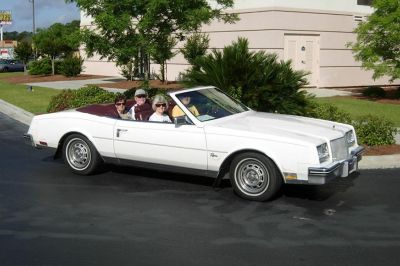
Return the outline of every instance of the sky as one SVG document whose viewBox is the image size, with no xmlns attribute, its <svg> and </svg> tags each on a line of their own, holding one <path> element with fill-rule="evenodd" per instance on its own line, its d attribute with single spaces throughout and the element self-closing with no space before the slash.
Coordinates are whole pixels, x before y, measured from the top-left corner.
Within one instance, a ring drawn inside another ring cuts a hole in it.
<svg viewBox="0 0 400 266">
<path fill-rule="evenodd" d="M 35 20 L 36 28 L 46 28 L 55 23 L 58 22 L 65 24 L 73 20 L 80 20 L 80 14 L 79 10 L 74 3 L 70 3 L 66 4 L 64 0 L 34 0 L 35 6 Z M 16 31 L 21 32 L 25 31 L 32 32 L 33 25 L 32 12 L 32 3 L 28 0 L 0 0 L 0 10 L 11 10 L 12 14 L 12 25 L 3 25 L 3 31 L 6 32 Z"/>
</svg>

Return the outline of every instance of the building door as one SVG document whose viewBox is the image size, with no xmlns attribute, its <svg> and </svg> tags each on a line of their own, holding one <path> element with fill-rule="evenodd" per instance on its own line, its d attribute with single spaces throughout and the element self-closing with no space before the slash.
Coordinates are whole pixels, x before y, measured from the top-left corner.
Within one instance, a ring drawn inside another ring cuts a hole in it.
<svg viewBox="0 0 400 266">
<path fill-rule="evenodd" d="M 288 35 L 290 34 L 284 36 L 284 60 L 292 60 L 292 65 L 295 70 L 302 70 L 308 72 L 307 78 L 309 85 L 307 86 L 318 87 L 319 83 L 319 62 L 320 40 L 320 36 L 312 35 Z"/>
</svg>

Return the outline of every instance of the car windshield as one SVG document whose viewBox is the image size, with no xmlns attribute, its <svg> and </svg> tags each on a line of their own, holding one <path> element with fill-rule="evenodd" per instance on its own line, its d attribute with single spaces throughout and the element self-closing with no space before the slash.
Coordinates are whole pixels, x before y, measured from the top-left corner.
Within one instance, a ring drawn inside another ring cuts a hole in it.
<svg viewBox="0 0 400 266">
<path fill-rule="evenodd" d="M 176 95 L 180 102 L 186 106 L 187 108 L 198 120 L 203 122 L 220 118 L 244 112 L 249 110 L 249 108 L 229 96 L 225 94 L 221 91 L 215 88 L 208 88 L 194 91 L 184 92 Z"/>
</svg>

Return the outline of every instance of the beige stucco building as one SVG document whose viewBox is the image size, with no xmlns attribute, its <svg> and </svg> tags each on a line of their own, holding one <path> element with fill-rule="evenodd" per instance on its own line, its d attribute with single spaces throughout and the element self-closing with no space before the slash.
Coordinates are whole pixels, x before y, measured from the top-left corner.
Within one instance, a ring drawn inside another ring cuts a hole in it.
<svg viewBox="0 0 400 266">
<path fill-rule="evenodd" d="M 327 87 L 360 86 L 376 84 L 388 84 L 388 78 L 383 78 L 376 80 L 372 80 L 372 72 L 361 69 L 361 63 L 354 60 L 351 50 L 345 44 L 356 40 L 356 36 L 353 32 L 358 23 L 366 18 L 372 11 L 368 0 L 266 0 L 236 0 L 234 9 L 227 11 L 239 14 L 240 20 L 234 24 L 226 24 L 215 21 L 209 25 L 204 25 L 201 31 L 208 34 L 210 38 L 210 48 L 220 49 L 241 37 L 249 39 L 250 48 L 254 50 L 264 50 L 271 53 L 276 53 L 280 59 L 292 60 L 294 68 L 309 71 L 308 79 L 311 87 Z M 85 58 L 84 67 L 84 73 L 119 76 L 120 71 L 113 62 L 105 62 L 96 57 L 91 58 Z M 168 62 L 168 80 L 176 80 L 181 72 L 189 66 L 179 52 L 173 59 Z M 82 28 L 90 26 L 91 19 L 82 14 L 81 23 Z M 159 66 L 151 64 L 152 71 L 159 72 Z"/>
</svg>

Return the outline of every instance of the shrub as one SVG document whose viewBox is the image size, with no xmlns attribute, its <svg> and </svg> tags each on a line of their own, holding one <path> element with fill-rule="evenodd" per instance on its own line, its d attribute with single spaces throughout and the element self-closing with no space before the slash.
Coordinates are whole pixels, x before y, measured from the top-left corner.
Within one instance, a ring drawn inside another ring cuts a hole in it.
<svg viewBox="0 0 400 266">
<path fill-rule="evenodd" d="M 48 75 L 52 74 L 52 67 L 50 58 L 46 58 L 48 57 L 33 61 L 32 60 L 29 64 L 28 70 L 30 75 Z M 60 72 L 60 67 L 61 61 L 55 61 L 55 74 L 61 73 Z"/>
<path fill-rule="evenodd" d="M 82 69 L 83 60 L 77 57 L 71 56 L 72 57 L 68 57 L 61 61 L 60 66 L 60 73 L 67 77 L 73 77 L 78 75 L 81 73 Z"/>
<path fill-rule="evenodd" d="M 95 86 L 87 86 L 89 87 L 84 87 L 77 90 L 64 90 L 59 94 L 54 96 L 50 101 L 49 105 L 47 109 L 48 112 L 54 112 L 63 110 L 67 109 L 76 108 L 90 104 L 103 103 L 109 103 L 114 102 L 115 94 L 107 91 Z"/>
<path fill-rule="evenodd" d="M 71 108 L 70 105 L 70 103 L 74 95 L 72 90 L 63 90 L 58 94 L 52 97 L 47 108 L 47 112 L 55 112 L 60 111 Z"/>
<path fill-rule="evenodd" d="M 254 52 L 249 51 L 247 39 L 239 38 L 237 42 L 232 43 L 232 45 L 225 47 L 223 51 L 213 50 L 212 54 L 198 57 L 194 60 L 194 66 L 184 76 L 184 82 L 189 85 L 213 85 L 221 89 L 233 97 L 239 100 L 248 106 L 256 110 L 301 115 L 307 114 L 311 108 L 310 98 L 305 92 L 299 89 L 307 83 L 305 77 L 306 73 L 293 70 L 290 62 L 278 61 L 277 54 L 268 54 L 262 51 Z"/>
<path fill-rule="evenodd" d="M 350 124 L 352 121 L 349 113 L 346 112 L 341 110 L 337 107 L 329 104 L 322 104 L 314 103 L 315 105 L 313 110 L 311 114 L 311 117 L 327 120 L 343 123 Z"/>
<path fill-rule="evenodd" d="M 380 117 L 371 115 L 367 115 L 359 118 L 354 122 L 354 126 L 356 130 L 359 144 L 364 144 L 369 146 L 384 145 L 394 144 L 395 142 L 394 136 L 397 132 L 397 130 L 392 122 Z"/>
<path fill-rule="evenodd" d="M 335 106 L 327 104 L 322 104 L 314 103 L 314 109 L 310 116 L 316 118 L 338 122 L 340 123 L 351 124 L 354 126 L 357 134 L 359 144 L 370 146 L 395 144 L 394 136 L 397 131 L 392 122 L 386 119 L 376 116 L 369 115 L 358 118 L 356 120 L 352 120 L 349 113 L 345 112 L 341 110 Z"/>
<path fill-rule="evenodd" d="M 376 98 L 382 98 L 386 96 L 386 93 L 384 89 L 380 87 L 376 86 L 370 86 L 366 88 L 362 91 L 362 94 L 367 97 Z"/>
<path fill-rule="evenodd" d="M 29 74 L 32 75 L 49 75 L 52 73 L 52 69 L 51 60 L 48 58 L 44 58 L 35 61 L 31 61 L 28 68 L 29 70 Z"/>
<path fill-rule="evenodd" d="M 395 92 L 394 94 L 394 98 L 396 99 L 400 99 L 400 87 L 398 87 Z"/>
</svg>

